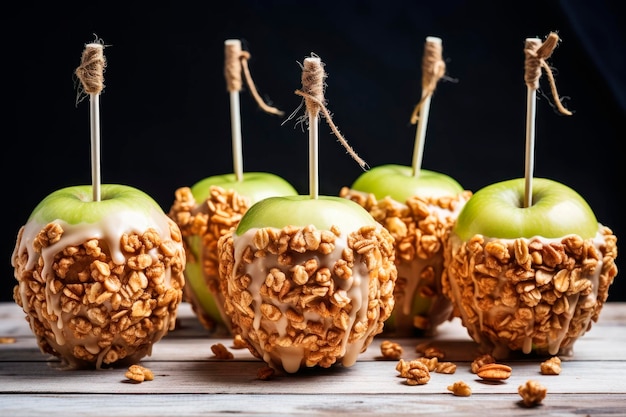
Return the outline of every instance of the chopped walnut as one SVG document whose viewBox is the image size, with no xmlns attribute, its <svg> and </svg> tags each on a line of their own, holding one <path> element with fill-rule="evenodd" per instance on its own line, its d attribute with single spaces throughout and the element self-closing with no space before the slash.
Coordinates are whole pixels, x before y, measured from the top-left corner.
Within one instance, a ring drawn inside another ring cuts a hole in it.
<svg viewBox="0 0 626 417">
<path fill-rule="evenodd" d="M 558 356 L 554 356 L 549 359 L 545 361 L 540 364 L 540 370 L 541 374 L 546 375 L 559 375 L 561 372 L 561 360 Z"/>
<path fill-rule="evenodd" d="M 396 360 L 401 358 L 403 353 L 403 348 L 399 343 L 390 341 L 389 340 L 385 340 L 381 342 L 380 348 L 383 358 L 387 359 Z"/>
<path fill-rule="evenodd" d="M 458 396 L 468 397 L 471 396 L 472 392 L 471 388 L 468 384 L 461 380 L 459 380 L 448 386 L 447 389 L 453 393 L 453 395 Z"/>
<path fill-rule="evenodd" d="M 135 364 L 130 366 L 125 374 L 126 377 L 131 380 L 136 382 L 151 381 L 154 379 L 154 375 L 152 371 L 148 368 L 144 367 L 140 365 Z"/>
<path fill-rule="evenodd" d="M 534 406 L 540 404 L 546 396 L 548 390 L 538 382 L 533 380 L 528 380 L 525 384 L 518 386 L 518 392 L 522 399 L 523 404 L 528 407 Z"/>
<path fill-rule="evenodd" d="M 494 357 L 490 354 L 484 354 L 475 358 L 471 364 L 471 372 L 473 373 L 477 373 L 479 368 L 480 368 L 484 365 L 493 363 L 497 363 Z"/>
<path fill-rule="evenodd" d="M 396 370 L 398 370 L 400 377 L 406 378 L 406 383 L 409 385 L 423 385 L 429 382 L 430 378 L 430 372 L 427 366 L 423 362 L 419 360 L 415 360 L 407 361 L 401 359 L 396 366 Z"/>
<path fill-rule="evenodd" d="M 275 370 L 271 367 L 269 366 L 265 366 L 260 368 L 259 368 L 257 372 L 257 378 L 261 380 L 268 380 L 272 378 L 275 374 Z"/>
<path fill-rule="evenodd" d="M 221 359 L 226 360 L 233 359 L 234 357 L 233 353 L 229 351 L 228 350 L 222 343 L 219 343 L 211 345 L 211 349 L 217 359 Z"/>
<path fill-rule="evenodd" d="M 435 372 L 445 374 L 454 374 L 456 371 L 457 365 L 451 362 L 439 362 L 435 368 Z"/>
</svg>

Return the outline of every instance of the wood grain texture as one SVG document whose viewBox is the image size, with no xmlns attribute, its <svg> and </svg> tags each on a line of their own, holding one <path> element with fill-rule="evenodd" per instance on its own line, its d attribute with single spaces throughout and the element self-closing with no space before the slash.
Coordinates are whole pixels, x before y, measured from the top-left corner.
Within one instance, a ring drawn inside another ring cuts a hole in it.
<svg viewBox="0 0 626 417">
<path fill-rule="evenodd" d="M 233 348 L 231 336 L 220 332 L 211 333 L 201 327 L 187 304 L 180 305 L 178 327 L 155 345 L 151 355 L 140 362 L 154 372 L 154 381 L 131 383 L 125 376 L 126 367 L 98 370 L 60 370 L 59 360 L 41 353 L 19 307 L 11 303 L 0 303 L 0 337 L 15 338 L 15 343 L 0 344 L 0 416 L 32 415 L 149 416 L 242 415 L 324 415 L 341 413 L 345 415 L 401 415 L 406 414 L 458 416 L 479 413 L 487 415 L 613 416 L 626 414 L 626 303 L 607 303 L 599 320 L 576 344 L 573 356 L 563 359 L 561 375 L 541 375 L 539 365 L 544 358 L 529 356 L 516 357 L 504 362 L 514 369 L 510 378 L 498 383 L 483 381 L 470 371 L 470 363 L 477 354 L 477 347 L 457 320 L 445 323 L 433 338 L 392 338 L 380 335 L 352 367 L 312 368 L 293 374 L 276 375 L 270 380 L 258 380 L 257 371 L 266 365 L 246 350 Z M 395 360 L 382 360 L 379 344 L 387 338 L 402 344 L 405 361 L 418 357 L 414 347 L 426 341 L 446 352 L 445 360 L 457 364 L 457 371 L 451 375 L 432 372 L 430 381 L 426 385 L 411 386 L 398 376 Z M 547 388 L 548 393 L 541 405 L 530 409 L 521 405 L 518 387 L 532 378 Z M 461 379 L 473 389 L 471 397 L 454 397 L 447 387 Z M 234 360 L 215 359 L 210 346 L 222 342 L 234 355 Z"/>
</svg>

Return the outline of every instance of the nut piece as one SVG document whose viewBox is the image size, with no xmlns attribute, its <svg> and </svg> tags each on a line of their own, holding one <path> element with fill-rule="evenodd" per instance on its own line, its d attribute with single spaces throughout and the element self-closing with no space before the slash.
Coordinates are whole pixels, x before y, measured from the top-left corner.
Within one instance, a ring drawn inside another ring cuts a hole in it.
<svg viewBox="0 0 626 417">
<path fill-rule="evenodd" d="M 136 364 L 130 366 L 125 374 L 126 377 L 130 380 L 138 382 L 148 381 L 152 381 L 154 379 L 154 375 L 152 371 L 148 368 Z"/>
<path fill-rule="evenodd" d="M 381 342 L 380 348 L 383 358 L 387 359 L 391 359 L 395 360 L 400 359 L 403 353 L 403 348 L 399 343 L 390 341 L 389 340 L 385 340 Z"/>
<path fill-rule="evenodd" d="M 267 380 L 271 379 L 274 375 L 275 371 L 272 367 L 268 366 L 264 366 L 264 367 L 258 369 L 257 374 L 257 378 L 261 380 Z"/>
<path fill-rule="evenodd" d="M 477 373 L 479 368 L 486 364 L 490 364 L 496 362 L 495 358 L 492 355 L 488 354 L 484 354 L 474 359 L 474 360 L 471 365 L 471 372 L 473 373 Z"/>
<path fill-rule="evenodd" d="M 216 358 L 221 359 L 227 360 L 228 359 L 233 359 L 234 357 L 233 353 L 229 351 L 228 350 L 222 343 L 216 343 L 218 344 L 213 344 L 211 347 L 212 352 L 215 354 Z"/>
<path fill-rule="evenodd" d="M 454 374 L 456 371 L 457 365 L 452 362 L 438 362 L 435 368 L 435 372 L 439 373 L 448 374 Z"/>
<path fill-rule="evenodd" d="M 511 376 L 512 370 L 509 366 L 502 364 L 493 363 L 491 364 L 487 364 L 482 366 L 478 369 L 477 374 L 480 378 L 487 380 L 503 380 L 507 379 Z"/>
<path fill-rule="evenodd" d="M 541 363 L 540 370 L 541 374 L 546 375 L 559 375 L 562 369 L 561 366 L 561 361 L 559 357 L 555 356 Z"/>
<path fill-rule="evenodd" d="M 412 360 L 408 362 L 401 359 L 396 366 L 396 370 L 398 370 L 400 374 L 399 376 L 406 378 L 406 383 L 409 385 L 423 385 L 429 382 L 430 378 L 430 372 L 427 366 L 422 361 L 418 360 Z"/>
<path fill-rule="evenodd" d="M 528 380 L 525 384 L 518 387 L 518 392 L 522 399 L 524 405 L 528 407 L 534 406 L 540 404 L 545 397 L 547 393 L 547 389 L 536 381 L 532 380 Z"/>
<path fill-rule="evenodd" d="M 466 397 L 471 396 L 472 392 L 471 388 L 468 384 L 461 380 L 457 381 L 450 385 L 446 388 L 454 394 L 452 395 Z"/>
</svg>

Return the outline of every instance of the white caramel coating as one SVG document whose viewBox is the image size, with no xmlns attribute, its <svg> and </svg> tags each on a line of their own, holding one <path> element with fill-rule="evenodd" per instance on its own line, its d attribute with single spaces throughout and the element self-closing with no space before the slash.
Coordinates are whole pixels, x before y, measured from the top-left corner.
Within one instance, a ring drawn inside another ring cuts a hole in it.
<svg viewBox="0 0 626 417">
<path fill-rule="evenodd" d="M 442 295 L 440 280 L 443 269 L 443 240 L 454 224 L 462 208 L 471 195 L 470 191 L 465 191 L 454 197 L 447 196 L 432 198 L 414 196 L 404 203 L 388 198 L 377 201 L 374 195 L 354 190 L 344 187 L 340 193 L 341 197 L 348 198 L 363 206 L 380 224 L 387 228 L 395 239 L 396 261 L 398 276 L 394 293 L 396 304 L 391 322 L 386 324 L 385 333 L 397 336 L 412 336 L 417 328 L 431 335 L 435 334 L 437 326 L 451 318 L 453 308 L 449 299 Z M 427 306 L 420 311 L 414 312 L 415 303 Z"/>
<path fill-rule="evenodd" d="M 149 215 L 129 210 L 116 212 L 96 223 L 71 225 L 59 220 L 46 224 L 31 220 L 20 229 L 12 257 L 17 283 L 14 292 L 14 299 L 23 309 L 42 352 L 60 357 L 64 366 L 70 368 L 101 368 L 103 364 L 134 363 L 151 353 L 152 345 L 175 327 L 177 307 L 183 296 L 185 256 L 179 229 L 165 214 L 156 210 Z"/>
<path fill-rule="evenodd" d="M 444 293 L 454 301 L 456 315 L 460 317 L 470 336 L 486 351 L 499 358 L 507 358 L 511 352 L 572 355 L 574 342 L 589 330 L 598 317 L 608 295 L 608 289 L 617 273 L 615 262 L 617 254 L 616 238 L 608 228 L 600 225 L 596 237 L 585 240 L 575 234 L 551 240 L 543 237 L 509 239 L 494 239 L 476 235 L 468 242 L 463 242 L 453 232 L 449 236 L 444 254 L 446 265 L 442 279 Z"/>
<path fill-rule="evenodd" d="M 274 368 L 294 373 L 303 367 L 329 367 L 339 361 L 343 366 L 352 366 L 361 352 L 365 351 L 375 335 L 380 333 L 393 308 L 393 292 L 396 276 L 392 238 L 384 228 L 374 225 L 343 233 L 334 227 L 333 232 L 316 230 L 312 225 L 304 228 L 288 227 L 281 230 L 272 228 L 252 229 L 240 236 L 230 233 L 219 240 L 221 290 L 224 292 L 226 313 L 231 317 L 234 331 L 246 341 L 251 352 Z"/>
</svg>

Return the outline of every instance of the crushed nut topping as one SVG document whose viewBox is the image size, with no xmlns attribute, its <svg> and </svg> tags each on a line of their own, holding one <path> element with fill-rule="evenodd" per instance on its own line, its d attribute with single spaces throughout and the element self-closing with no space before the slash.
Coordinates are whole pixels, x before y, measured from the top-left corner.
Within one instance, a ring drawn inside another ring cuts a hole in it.
<svg viewBox="0 0 626 417">
<path fill-rule="evenodd" d="M 249 199 L 233 190 L 211 185 L 209 195 L 205 201 L 196 201 L 189 187 L 181 187 L 175 191 L 175 199 L 167 215 L 179 226 L 183 237 L 188 263 L 200 263 L 206 286 L 220 308 L 223 304 L 223 298 L 219 288 L 217 243 L 219 238 L 236 226 L 249 207 Z M 190 284 L 184 287 L 184 298 L 189 304 L 203 326 L 212 331 L 221 320 L 229 324 L 226 317 L 212 317 L 210 313 L 203 308 Z M 196 238 L 200 239 L 202 250 L 201 254 L 196 254 L 192 251 L 190 242 Z"/>
<path fill-rule="evenodd" d="M 384 322 L 390 316 L 394 305 L 393 290 L 397 274 L 394 259 L 393 239 L 387 230 L 378 225 L 365 226 L 345 236 L 337 227 L 327 230 L 318 230 L 311 225 L 304 227 L 290 226 L 280 229 L 268 227 L 250 230 L 241 236 L 235 236 L 234 231 L 227 232 L 218 242 L 220 285 L 224 294 L 224 310 L 231 319 L 234 333 L 241 335 L 253 355 L 265 359 L 271 366 L 285 367 L 281 352 L 301 352 L 300 362 L 290 359 L 288 372 L 294 372 L 301 366 L 331 367 L 340 358 L 344 366 L 349 366 L 382 330 Z"/>
<path fill-rule="evenodd" d="M 423 331 L 427 334 L 434 334 L 438 325 L 451 318 L 453 308 L 448 298 L 443 296 L 440 281 L 443 265 L 443 240 L 454 224 L 459 211 L 473 193 L 465 191 L 454 197 L 423 197 L 413 196 L 405 202 L 398 202 L 388 197 L 377 201 L 373 194 L 353 190 L 348 187 L 343 187 L 338 196 L 350 199 L 363 207 L 382 225 L 390 232 L 395 241 L 396 261 L 398 276 L 395 291 L 396 306 L 393 314 L 394 320 L 385 326 L 385 333 L 392 333 L 396 335 L 412 335 L 416 329 Z M 428 300 L 423 304 L 437 307 L 408 315 L 404 312 L 412 306 L 415 298 Z"/>
<path fill-rule="evenodd" d="M 561 360 L 559 357 L 555 356 L 543 361 L 540 365 L 540 370 L 541 374 L 546 375 L 559 375 L 562 369 L 561 366 Z"/>
<path fill-rule="evenodd" d="M 144 367 L 140 365 L 134 364 L 129 367 L 125 375 L 128 379 L 136 382 L 151 381 L 154 379 L 154 375 L 152 371 L 148 368 Z"/>
<path fill-rule="evenodd" d="M 471 388 L 468 384 L 461 380 L 459 380 L 448 386 L 447 389 L 453 393 L 453 395 L 458 396 L 468 397 L 471 396 L 472 392 Z"/>
<path fill-rule="evenodd" d="M 17 304 L 23 308 L 41 351 L 61 358 L 65 366 L 73 368 L 98 368 L 118 362 L 133 363 L 151 353 L 152 345 L 175 327 L 178 306 L 182 299 L 184 283 L 185 254 L 179 228 L 172 220 L 164 216 L 170 231 L 162 237 L 155 229 L 149 228 L 143 232 L 122 233 L 119 239 L 119 248 L 109 247 L 115 243 L 104 238 L 100 239 L 93 238 L 80 243 L 62 247 L 54 247 L 55 252 L 50 252 L 52 244 L 62 244 L 64 235 L 72 236 L 73 230 L 56 223 L 47 224 L 36 235 L 33 242 L 34 253 L 38 258 L 30 270 L 29 252 L 15 253 L 13 260 L 18 283 L 14 288 L 13 296 Z M 16 247 L 19 247 L 26 225 L 19 232 Z M 113 253 L 123 256 L 124 264 L 113 258 Z"/>
<path fill-rule="evenodd" d="M 454 301 L 454 315 L 460 317 L 469 334 L 486 351 L 492 351 L 496 357 L 505 357 L 512 351 L 558 354 L 570 354 L 575 341 L 597 321 L 601 310 L 608 297 L 608 289 L 617 273 L 615 261 L 617 254 L 616 238 L 608 227 L 601 226 L 595 239 L 583 239 L 575 234 L 559 239 L 527 238 L 509 239 L 489 239 L 478 234 L 465 243 L 452 233 L 445 240 L 445 266 L 442 281 L 442 292 Z"/>
<path fill-rule="evenodd" d="M 522 397 L 522 401 L 525 406 L 530 407 L 535 406 L 541 403 L 547 394 L 547 389 L 538 382 L 533 380 L 528 380 L 522 385 L 518 386 L 518 394 Z"/>
</svg>

